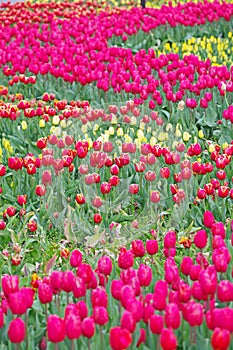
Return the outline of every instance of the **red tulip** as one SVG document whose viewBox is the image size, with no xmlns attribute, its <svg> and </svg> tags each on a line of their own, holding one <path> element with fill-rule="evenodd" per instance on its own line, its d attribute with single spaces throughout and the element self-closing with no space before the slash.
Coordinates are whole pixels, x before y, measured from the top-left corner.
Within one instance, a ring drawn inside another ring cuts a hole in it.
<svg viewBox="0 0 233 350">
<path fill-rule="evenodd" d="M 138 347 L 142 344 L 145 343 L 146 339 L 146 331 L 143 327 L 142 329 L 141 327 L 140 332 L 139 338 L 137 342 L 136 347 Z"/>
<path fill-rule="evenodd" d="M 0 220 L 0 230 L 4 230 L 6 226 L 6 224 L 4 220 Z"/>
<path fill-rule="evenodd" d="M 82 335 L 86 337 L 86 338 L 90 338 L 94 336 L 95 330 L 95 324 L 93 318 L 89 317 L 87 317 L 82 320 L 81 328 L 82 330 Z"/>
<path fill-rule="evenodd" d="M 76 307 L 78 311 L 78 313 L 81 319 L 82 320 L 87 317 L 88 313 L 88 309 L 86 304 L 85 301 L 81 300 L 80 301 L 76 303 Z"/>
<path fill-rule="evenodd" d="M 117 300 L 120 300 L 121 298 L 121 290 L 123 286 L 124 285 L 122 280 L 112 280 L 111 285 L 111 293 L 113 298 Z"/>
<path fill-rule="evenodd" d="M 106 275 L 106 276 L 111 274 L 112 268 L 112 263 L 111 259 L 107 256 L 102 256 L 98 261 L 98 271 L 102 274 Z"/>
<path fill-rule="evenodd" d="M 132 251 L 135 257 L 143 257 L 145 254 L 145 248 L 143 242 L 140 240 L 134 240 L 131 245 L 132 247 Z"/>
<path fill-rule="evenodd" d="M 91 296 L 91 300 L 92 306 L 93 308 L 97 306 L 102 306 L 106 308 L 107 308 L 108 302 L 108 296 L 105 290 L 99 287 L 93 290 L 92 291 Z"/>
<path fill-rule="evenodd" d="M 211 231 L 213 235 L 213 236 L 218 235 L 222 236 L 222 237 L 224 240 L 226 236 L 226 232 L 223 222 L 215 222 L 211 227 Z"/>
<path fill-rule="evenodd" d="M 229 330 L 219 328 L 215 328 L 211 338 L 211 344 L 214 350 L 227 350 L 230 344 L 230 334 Z"/>
<path fill-rule="evenodd" d="M 181 268 L 181 272 L 186 275 L 189 275 L 191 266 L 193 266 L 193 261 L 191 257 L 185 256 L 182 260 L 180 268 Z"/>
<path fill-rule="evenodd" d="M 26 333 L 26 329 L 25 324 L 23 320 L 19 318 L 15 318 L 17 319 L 12 320 L 9 325 L 8 331 L 7 335 L 8 333 L 9 340 L 13 343 L 20 343 L 24 340 Z"/>
<path fill-rule="evenodd" d="M 53 292 L 55 293 L 61 290 L 62 286 L 63 276 L 63 272 L 61 271 L 53 271 L 50 277 L 50 280 Z"/>
<path fill-rule="evenodd" d="M 178 307 L 177 304 L 173 303 L 168 303 L 165 309 L 165 322 L 167 327 L 170 328 L 176 329 L 179 328 L 181 320 L 180 316 L 180 312 Z"/>
<path fill-rule="evenodd" d="M 151 315 L 149 320 L 149 324 L 151 332 L 155 334 L 160 334 L 162 332 L 164 321 L 163 316 L 155 314 L 153 315 Z"/>
<path fill-rule="evenodd" d="M 160 340 L 160 344 L 163 350 L 175 350 L 177 347 L 177 339 L 175 335 L 172 330 L 165 328 L 164 328 L 161 333 Z"/>
<path fill-rule="evenodd" d="M 152 270 L 149 266 L 142 264 L 140 264 L 138 271 L 138 278 L 141 286 L 149 286 L 152 280 Z"/>
<path fill-rule="evenodd" d="M 75 298 L 79 298 L 85 296 L 86 294 L 86 286 L 83 279 L 82 279 L 78 277 L 77 276 L 74 282 L 73 289 L 73 294 Z"/>
<path fill-rule="evenodd" d="M 199 231 L 195 234 L 194 239 L 194 243 L 197 248 L 201 249 L 205 248 L 205 247 L 207 243 L 208 237 L 206 232 L 204 229 Z"/>
<path fill-rule="evenodd" d="M 38 291 L 38 295 L 39 299 L 42 304 L 50 303 L 52 301 L 53 295 L 52 289 L 51 285 L 50 285 L 46 283 L 42 282 L 40 283 L 39 284 Z"/>
<path fill-rule="evenodd" d="M 48 340 L 54 343 L 57 343 L 63 341 L 66 335 L 66 328 L 64 319 L 63 319 L 58 316 L 54 314 L 49 316 L 47 322 L 47 328 Z"/>
<path fill-rule="evenodd" d="M 4 324 L 4 312 L 2 307 L 0 307 L 0 328 L 2 328 Z"/>
<path fill-rule="evenodd" d="M 134 262 L 134 258 L 133 254 L 131 250 L 125 251 L 127 250 L 122 250 L 119 255 L 118 260 L 118 266 L 123 269 L 127 269 L 133 266 Z"/>
<path fill-rule="evenodd" d="M 46 193 L 46 189 L 44 185 L 37 185 L 35 191 L 35 193 L 39 196 L 44 196 Z"/>
<path fill-rule="evenodd" d="M 76 202 L 81 205 L 84 204 L 85 204 L 86 200 L 83 194 L 81 193 L 79 194 L 77 194 L 75 200 L 76 198 Z"/>
<path fill-rule="evenodd" d="M 93 310 L 93 318 L 95 323 L 102 326 L 106 324 L 107 323 L 109 319 L 108 317 L 108 313 L 105 307 L 101 306 L 95 306 Z"/>
<path fill-rule="evenodd" d="M 102 219 L 102 218 L 101 214 L 97 213 L 93 215 L 95 216 L 94 217 L 93 220 L 94 218 L 94 223 L 98 224 L 101 223 Z"/>
<path fill-rule="evenodd" d="M 124 329 L 120 327 L 115 327 L 110 329 L 110 344 L 112 349 L 115 350 L 124 350 L 128 348 L 132 342 L 132 337 L 130 332 L 126 329 Z"/>
<path fill-rule="evenodd" d="M 199 282 L 200 282 L 203 293 L 212 295 L 215 293 L 217 286 L 217 273 L 214 266 L 208 266 L 206 269 L 201 271 L 199 275 Z"/>
<path fill-rule="evenodd" d="M 130 184 L 129 189 L 129 193 L 132 194 L 137 194 L 139 191 L 139 185 L 137 184 Z"/>
<path fill-rule="evenodd" d="M 149 255 L 155 255 L 158 251 L 158 241 L 156 240 L 147 240 L 146 243 L 146 250 Z"/>
<path fill-rule="evenodd" d="M 160 194 L 156 189 L 155 191 L 151 191 L 150 194 L 150 201 L 153 203 L 158 203 L 160 200 Z"/>
<path fill-rule="evenodd" d="M 12 276 L 5 274 L 7 275 L 3 275 L 2 280 L 2 289 L 5 296 L 6 296 L 7 298 L 10 293 L 14 293 L 19 291 L 19 279 L 18 275 L 12 275 Z"/>
<path fill-rule="evenodd" d="M 73 271 L 68 270 L 63 272 L 62 287 L 62 291 L 63 289 L 66 293 L 70 293 L 74 288 L 76 277 L 73 272 Z"/>
<path fill-rule="evenodd" d="M 112 187 L 111 186 L 108 182 L 103 182 L 100 186 L 100 190 L 102 194 L 106 194 L 110 193 Z"/>
<path fill-rule="evenodd" d="M 134 332 L 136 328 L 136 323 L 134 317 L 132 313 L 126 310 L 125 310 L 122 315 L 121 317 L 120 326 L 125 329 L 127 329 L 130 333 L 134 333 Z"/>
<path fill-rule="evenodd" d="M 211 228 L 215 221 L 214 217 L 212 212 L 208 211 L 204 212 L 204 223 L 205 227 L 210 228 Z"/>
<path fill-rule="evenodd" d="M 70 313 L 65 319 L 66 334 L 69 339 L 78 339 L 81 335 L 81 321 L 80 317 L 73 313 Z"/>
<path fill-rule="evenodd" d="M 82 255 L 81 251 L 80 251 L 76 249 L 77 250 L 73 250 L 71 253 L 70 260 L 70 265 L 73 267 L 77 267 L 81 264 L 82 260 Z"/>
<path fill-rule="evenodd" d="M 27 195 L 19 195 L 18 197 L 17 195 L 17 200 L 18 204 L 22 206 L 26 204 L 27 200 Z"/>
</svg>

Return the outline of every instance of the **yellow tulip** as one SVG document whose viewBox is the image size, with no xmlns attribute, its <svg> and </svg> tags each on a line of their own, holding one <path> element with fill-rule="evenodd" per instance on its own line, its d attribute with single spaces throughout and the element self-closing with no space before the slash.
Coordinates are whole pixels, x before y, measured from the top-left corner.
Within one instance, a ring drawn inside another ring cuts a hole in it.
<svg viewBox="0 0 233 350">
<path fill-rule="evenodd" d="M 52 124 L 56 126 L 59 125 L 60 121 L 60 119 L 58 115 L 55 115 L 52 120 Z"/>
<path fill-rule="evenodd" d="M 211 154 L 214 150 L 215 152 L 215 148 L 214 144 L 211 143 L 209 146 L 209 149 L 208 149 Z"/>
<path fill-rule="evenodd" d="M 132 116 L 130 120 L 130 125 L 136 125 L 137 124 L 137 120 L 135 116 Z"/>
<path fill-rule="evenodd" d="M 40 119 L 39 123 L 39 127 L 42 128 L 46 127 L 45 126 L 45 121 L 42 119 Z"/>
<path fill-rule="evenodd" d="M 191 136 L 188 132 L 184 132 L 183 135 L 183 139 L 185 142 L 190 141 L 188 140 L 192 137 Z"/>
<path fill-rule="evenodd" d="M 198 135 L 199 138 L 202 139 L 204 138 L 204 134 L 202 130 L 199 130 Z"/>
<path fill-rule="evenodd" d="M 226 142 L 222 144 L 222 148 L 223 150 L 229 146 L 227 142 Z"/>
<path fill-rule="evenodd" d="M 21 126 L 22 126 L 22 130 L 26 130 L 27 128 L 27 122 L 26 121 L 22 121 Z"/>
<path fill-rule="evenodd" d="M 116 115 L 113 115 L 112 118 L 111 123 L 113 124 L 117 124 L 118 120 Z"/>
<path fill-rule="evenodd" d="M 123 129 L 121 127 L 117 129 L 117 135 L 118 137 L 122 137 L 124 134 Z"/>
<path fill-rule="evenodd" d="M 113 127 L 109 127 L 109 133 L 110 135 L 114 135 L 115 131 Z"/>
<path fill-rule="evenodd" d="M 83 134 L 87 133 L 88 127 L 85 123 L 83 126 L 82 124 L 81 130 Z"/>
</svg>

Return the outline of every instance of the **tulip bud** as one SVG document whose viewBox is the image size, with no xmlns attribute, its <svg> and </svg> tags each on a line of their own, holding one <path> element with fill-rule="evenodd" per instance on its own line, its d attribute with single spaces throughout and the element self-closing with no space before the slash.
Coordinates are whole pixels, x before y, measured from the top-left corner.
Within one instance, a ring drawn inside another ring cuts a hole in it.
<svg viewBox="0 0 233 350">
<path fill-rule="evenodd" d="M 115 350 L 120 350 L 127 349 L 130 345 L 132 342 L 132 337 L 130 332 L 126 329 L 124 329 L 120 327 L 115 327 L 110 329 L 110 344 L 112 349 Z"/>
<path fill-rule="evenodd" d="M 58 316 L 54 314 L 49 316 L 47 322 L 47 328 L 48 340 L 54 343 L 57 343 L 63 341 L 66 335 L 66 328 L 64 319 L 63 319 Z"/>
<path fill-rule="evenodd" d="M 92 338 L 94 336 L 95 330 L 95 324 L 93 318 L 89 317 L 87 317 L 83 319 L 81 326 L 82 331 L 82 335 L 87 338 Z"/>
<path fill-rule="evenodd" d="M 78 250 L 74 250 L 71 252 L 70 261 L 70 265 L 73 267 L 77 267 L 81 264 L 82 260 L 82 253 Z"/>
<path fill-rule="evenodd" d="M 17 319 L 12 320 L 9 325 L 8 331 L 7 335 L 8 333 L 9 340 L 13 343 L 20 343 L 24 340 L 26 333 L 26 329 L 25 324 L 23 320 L 19 318 L 15 318 Z"/>
<path fill-rule="evenodd" d="M 214 350 L 227 350 L 230 344 L 230 334 L 229 330 L 219 328 L 215 328 L 211 338 L 211 344 Z"/>
<path fill-rule="evenodd" d="M 163 328 L 162 332 L 161 333 L 160 340 L 160 344 L 163 350 L 175 350 L 177 347 L 177 339 L 175 335 L 171 329 Z"/>
</svg>

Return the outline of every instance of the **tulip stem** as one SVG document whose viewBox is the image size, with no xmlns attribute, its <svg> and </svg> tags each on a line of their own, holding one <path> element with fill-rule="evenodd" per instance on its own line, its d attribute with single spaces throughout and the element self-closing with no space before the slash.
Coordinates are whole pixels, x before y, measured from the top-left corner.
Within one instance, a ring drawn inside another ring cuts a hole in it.
<svg viewBox="0 0 233 350">
<path fill-rule="evenodd" d="M 88 340 L 88 350 L 91 350 L 91 341 L 89 337 Z"/>
<path fill-rule="evenodd" d="M 54 350 L 59 350 L 59 344 L 58 343 L 54 343 Z"/>
<path fill-rule="evenodd" d="M 25 319 L 26 331 L 26 337 L 25 341 L 26 345 L 26 350 L 28 347 L 28 310 L 27 310 L 25 315 Z"/>
<path fill-rule="evenodd" d="M 46 322 L 47 324 L 48 314 L 48 306 L 46 302 L 45 307 L 45 316 Z"/>
<path fill-rule="evenodd" d="M 15 346 L 15 350 L 19 350 L 20 348 L 20 343 L 16 343 Z"/>
<path fill-rule="evenodd" d="M 71 350 L 75 350 L 75 344 L 73 338 L 71 341 Z"/>
<path fill-rule="evenodd" d="M 160 338 L 159 334 L 157 335 L 156 336 L 156 350 L 159 350 L 160 348 Z"/>
<path fill-rule="evenodd" d="M 104 344 L 103 333 L 103 329 L 101 325 L 100 327 L 100 349 L 103 350 L 104 350 Z"/>
</svg>

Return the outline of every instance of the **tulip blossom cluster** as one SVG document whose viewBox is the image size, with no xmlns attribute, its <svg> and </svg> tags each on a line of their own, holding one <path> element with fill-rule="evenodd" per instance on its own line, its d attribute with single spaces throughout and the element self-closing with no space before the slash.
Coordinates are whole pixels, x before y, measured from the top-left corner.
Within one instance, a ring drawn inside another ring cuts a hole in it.
<svg viewBox="0 0 233 350">
<path fill-rule="evenodd" d="M 120 37 L 126 42 L 128 36 L 137 35 L 140 30 L 147 33 L 163 25 L 174 27 L 179 25 L 186 26 L 202 25 L 208 22 L 212 23 L 222 18 L 229 22 L 233 12 L 232 4 L 220 3 L 216 1 L 212 3 L 189 3 L 177 6 L 163 6 L 159 9 L 149 9 L 133 8 L 129 10 L 123 9 L 115 9 L 111 11 L 102 11 L 98 16 L 93 9 L 89 13 L 86 8 L 74 8 L 71 4 L 68 11 L 64 13 L 64 5 L 62 5 L 58 15 L 49 4 L 43 4 L 47 14 L 42 16 L 41 9 L 34 5 L 30 4 L 29 9 L 22 9 L 21 5 L 11 7 L 11 12 L 3 14 L 2 23 L 3 39 L 1 43 L 2 54 L 0 58 L 0 62 L 4 75 L 10 78 L 9 85 L 13 85 L 19 82 L 26 84 L 35 84 L 38 75 L 45 76 L 49 74 L 56 78 L 62 78 L 65 82 L 81 84 L 83 87 L 93 83 L 100 91 L 117 93 L 124 92 L 134 98 L 136 103 L 144 104 L 146 100 L 149 108 L 154 109 L 162 105 L 165 101 L 169 103 L 178 103 L 184 100 L 187 108 L 194 109 L 199 106 L 206 110 L 213 99 L 212 90 L 217 90 L 219 95 L 223 96 L 227 92 L 232 92 L 232 71 L 224 66 L 216 67 L 211 66 L 210 60 L 201 61 L 194 55 L 185 56 L 182 60 L 177 54 L 171 53 L 157 57 L 150 47 L 147 52 L 143 48 L 134 55 L 131 49 L 127 49 L 109 45 L 109 39 Z M 33 116 L 33 112 L 25 111 L 27 116 Z M 11 25 L 13 18 L 17 18 L 16 24 Z M 23 12 L 23 18 L 18 25 Z M 24 77 L 28 73 L 33 75 Z M 30 26 L 26 21 L 30 21 Z"/>
<path fill-rule="evenodd" d="M 233 310 L 227 304 L 233 300 L 232 285 L 230 281 L 221 278 L 221 274 L 231 268 L 231 257 L 226 238 L 226 229 L 223 223 L 216 221 L 212 212 L 206 211 L 203 218 L 204 228 L 196 233 L 194 239 L 195 246 L 200 250 L 196 257 L 184 256 L 179 269 L 176 259 L 177 235 L 176 231 L 168 231 L 165 235 L 163 241 L 152 238 L 147 240 L 146 244 L 139 240 L 134 240 L 130 248 L 122 247 L 117 258 L 117 263 L 119 270 L 118 277 L 114 272 L 112 260 L 106 254 L 100 257 L 95 268 L 84 261 L 82 252 L 77 249 L 72 252 L 69 259 L 69 269 L 64 271 L 54 270 L 49 275 L 41 279 L 33 280 L 31 287 L 19 287 L 19 276 L 3 275 L 2 280 L 2 288 L 0 313 L 1 317 L 1 327 L 7 327 L 9 340 L 14 343 L 21 343 L 26 341 L 26 325 L 23 317 L 33 306 L 37 300 L 43 305 L 47 305 L 45 317 L 41 322 L 46 324 L 46 337 L 48 341 L 57 344 L 69 339 L 76 342 L 81 336 L 94 342 L 101 332 L 101 328 L 110 324 L 110 332 L 102 341 L 108 342 L 113 350 L 121 350 L 129 348 L 134 340 L 134 334 L 139 330 L 136 346 L 149 344 L 148 334 L 157 339 L 162 349 L 167 350 L 177 349 L 179 342 L 176 331 L 180 328 L 182 324 L 188 326 L 192 335 L 195 326 L 195 332 L 204 325 L 211 331 L 211 344 L 213 349 L 228 349 L 232 330 L 231 317 Z M 164 264 L 162 274 L 159 280 L 155 273 L 157 261 L 148 265 L 148 259 L 157 257 L 160 244 L 164 244 L 163 257 Z M 110 320 L 110 305 L 112 310 L 113 304 L 118 305 L 119 311 L 118 317 L 114 322 Z M 5 326 L 5 316 L 10 312 L 18 316 Z M 54 314 L 49 311 L 53 304 L 58 306 L 65 311 Z M 213 242 L 208 246 L 212 253 L 208 259 L 205 248 L 209 240 Z M 191 335 L 189 347 L 196 343 Z M 42 337 L 41 343 L 47 341 Z M 60 306 L 65 302 L 64 309 Z M 66 301 L 65 294 L 70 301 Z M 222 307 L 217 306 L 222 302 Z"/>
</svg>

